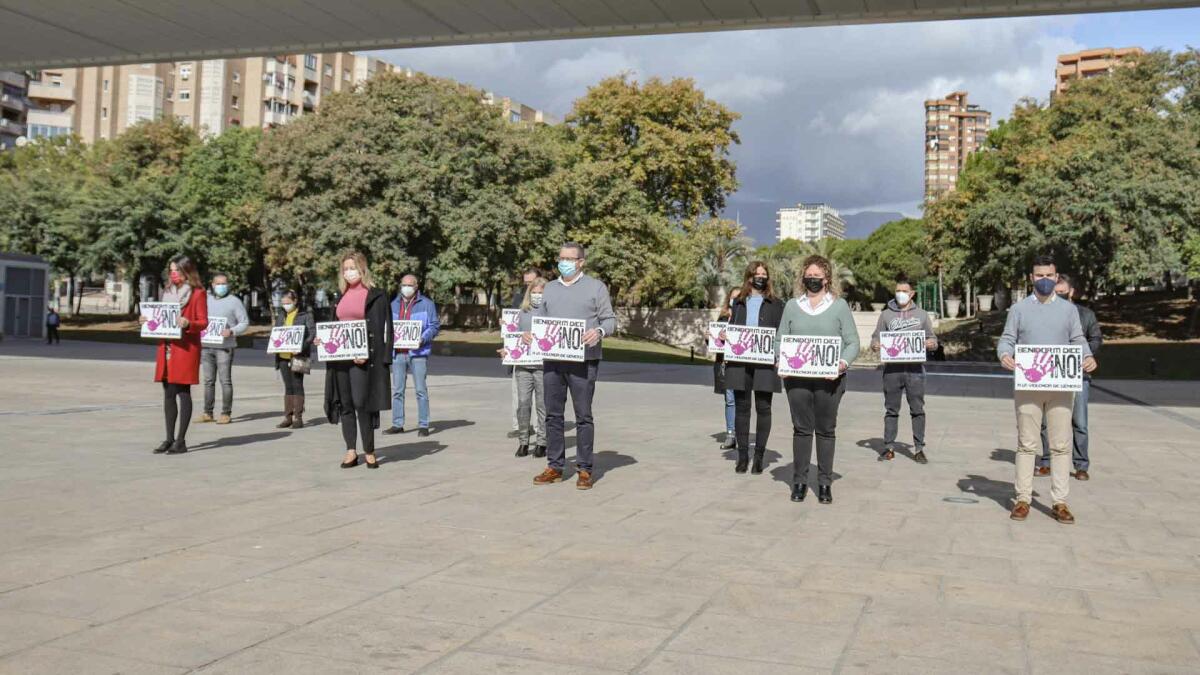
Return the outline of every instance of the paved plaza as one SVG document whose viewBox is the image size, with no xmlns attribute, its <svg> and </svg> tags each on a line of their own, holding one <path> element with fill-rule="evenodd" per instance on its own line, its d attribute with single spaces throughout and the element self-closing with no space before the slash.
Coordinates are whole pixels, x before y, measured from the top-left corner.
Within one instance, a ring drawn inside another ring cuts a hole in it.
<svg viewBox="0 0 1200 675">
<path fill-rule="evenodd" d="M 7 341 L 0 351 L 0 673 L 523 673 L 1200 673 L 1200 394 L 1195 383 L 1102 382 L 1092 393 L 1092 481 L 1072 481 L 1069 501 L 1079 524 L 1063 527 L 1048 516 L 1048 478 L 1036 478 L 1039 505 L 1024 524 L 1009 521 L 1015 438 L 1010 382 L 977 371 L 929 375 L 929 464 L 876 461 L 883 423 L 877 371 L 854 370 L 841 409 L 833 505 L 789 502 L 791 432 L 785 399 L 777 396 L 767 472 L 740 476 L 716 442 L 724 421 L 708 367 L 603 363 L 596 401 L 597 481 L 591 492 L 575 491 L 573 481 L 542 488 L 530 484 L 543 461 L 513 458 L 508 378 L 495 360 L 443 357 L 429 365 L 434 434 L 378 436 L 382 469 L 341 470 L 341 433 L 320 419 L 323 372 L 308 378 L 309 429 L 276 430 L 283 390 L 263 353 L 237 353 L 235 423 L 192 425 L 186 456 L 150 454 L 164 434 L 150 346 Z"/>
</svg>

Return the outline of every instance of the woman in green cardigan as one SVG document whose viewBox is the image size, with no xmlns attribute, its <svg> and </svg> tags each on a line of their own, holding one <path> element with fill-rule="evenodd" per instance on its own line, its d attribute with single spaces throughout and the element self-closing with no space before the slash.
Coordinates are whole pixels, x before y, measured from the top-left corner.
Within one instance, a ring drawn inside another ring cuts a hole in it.
<svg viewBox="0 0 1200 675">
<path fill-rule="evenodd" d="M 779 337 L 790 335 L 841 337 L 841 352 L 838 375 L 832 378 L 784 377 L 784 385 L 793 423 L 793 452 L 794 462 L 791 501 L 803 501 L 807 493 L 809 470 L 815 434 L 818 468 L 818 500 L 825 505 L 832 502 L 831 488 L 836 440 L 836 425 L 839 405 L 845 390 L 845 371 L 858 355 L 860 345 L 855 324 L 849 307 L 845 300 L 836 297 L 831 288 L 832 269 L 828 259 L 813 255 L 803 262 L 803 278 L 799 281 L 792 300 L 787 303 L 779 327 Z"/>
</svg>

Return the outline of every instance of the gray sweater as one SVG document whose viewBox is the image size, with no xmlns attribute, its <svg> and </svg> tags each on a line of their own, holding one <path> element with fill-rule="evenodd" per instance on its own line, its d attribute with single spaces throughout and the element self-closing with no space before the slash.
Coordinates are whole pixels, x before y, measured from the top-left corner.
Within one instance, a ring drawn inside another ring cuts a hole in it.
<svg viewBox="0 0 1200 675">
<path fill-rule="evenodd" d="M 585 320 L 587 329 L 599 328 L 605 337 L 613 335 L 616 329 L 616 320 L 607 287 L 602 281 L 581 273 L 576 281 L 568 286 L 559 279 L 546 285 L 541 305 L 533 311 L 533 316 L 541 317 Z M 598 360 L 602 358 L 602 345 L 598 343 L 585 349 L 585 360 Z"/>
<path fill-rule="evenodd" d="M 221 299 L 209 291 L 207 298 L 208 317 L 218 317 L 226 319 L 227 327 L 233 335 L 224 339 L 222 348 L 236 348 L 236 337 L 245 333 L 249 325 L 249 319 L 243 304 L 239 298 L 233 295 L 227 295 Z M 205 348 L 216 348 L 215 345 L 205 345 Z"/>
<path fill-rule="evenodd" d="M 1050 345 L 1080 345 L 1085 357 L 1091 355 L 1091 350 L 1082 328 L 1079 313 L 1075 305 L 1054 295 L 1049 302 L 1042 303 L 1035 294 L 1031 294 L 1009 309 L 1005 326 L 997 346 L 997 357 L 1014 354 L 1016 344 Z"/>
</svg>

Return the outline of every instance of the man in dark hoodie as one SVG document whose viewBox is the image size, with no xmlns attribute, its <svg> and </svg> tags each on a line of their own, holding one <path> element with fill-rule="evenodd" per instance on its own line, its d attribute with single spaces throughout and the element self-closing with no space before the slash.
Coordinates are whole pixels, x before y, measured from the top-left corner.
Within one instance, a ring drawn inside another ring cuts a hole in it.
<svg viewBox="0 0 1200 675">
<path fill-rule="evenodd" d="M 914 443 L 914 461 L 924 464 L 928 461 L 924 453 L 925 427 L 924 396 L 925 392 L 925 369 L 923 363 L 886 363 L 883 370 L 883 385 L 885 405 L 884 428 L 884 452 L 879 456 L 881 460 L 893 460 L 902 392 L 906 396 L 910 412 Z M 905 274 L 901 273 L 896 278 L 894 296 L 881 313 L 872 337 L 871 348 L 877 352 L 880 347 L 880 332 L 885 331 L 908 331 L 923 330 L 926 338 L 925 345 L 927 351 L 935 350 L 938 345 L 931 320 L 927 312 L 915 304 L 913 286 Z"/>
</svg>

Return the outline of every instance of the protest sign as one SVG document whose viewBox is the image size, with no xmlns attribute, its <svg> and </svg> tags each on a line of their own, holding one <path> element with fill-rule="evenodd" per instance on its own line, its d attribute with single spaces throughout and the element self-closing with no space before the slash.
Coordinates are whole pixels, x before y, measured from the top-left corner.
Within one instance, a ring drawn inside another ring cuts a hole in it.
<svg viewBox="0 0 1200 675">
<path fill-rule="evenodd" d="M 707 348 L 709 354 L 717 354 L 724 353 L 726 348 L 726 341 L 720 338 L 721 332 L 725 330 L 727 326 L 727 322 L 715 321 L 708 322 L 707 337 Z"/>
<path fill-rule="evenodd" d="M 298 354 L 303 350 L 303 342 L 306 338 L 304 325 L 298 326 L 277 326 L 272 329 L 267 348 L 267 354 L 287 353 Z"/>
<path fill-rule="evenodd" d="M 359 359 L 365 359 L 369 357 L 367 325 L 365 320 L 351 321 L 324 322 L 316 324 L 318 361 L 337 361 Z"/>
<path fill-rule="evenodd" d="M 409 350 L 418 349 L 421 345 L 421 339 L 423 328 L 423 322 L 418 320 L 393 320 L 393 349 L 405 349 Z"/>
<path fill-rule="evenodd" d="M 532 345 L 524 345 L 522 338 L 523 334 L 518 332 L 504 332 L 502 336 L 504 353 L 503 358 L 503 366 L 534 366 L 542 364 L 542 356 L 532 353 Z"/>
<path fill-rule="evenodd" d="M 766 327 L 754 327 L 729 324 L 725 327 L 726 335 L 725 360 L 765 365 L 773 365 L 775 361 L 774 340 L 777 329 Z"/>
<path fill-rule="evenodd" d="M 206 327 L 201 335 L 201 343 L 205 346 L 215 346 L 219 347 L 224 345 L 224 338 L 221 333 L 227 328 L 227 319 L 223 317 L 212 317 L 210 316 Z"/>
<path fill-rule="evenodd" d="M 923 330 L 913 331 L 882 331 L 879 338 L 880 348 L 880 358 L 883 363 L 922 363 L 926 361 L 926 336 Z"/>
<path fill-rule="evenodd" d="M 181 307 L 178 303 L 158 302 L 141 302 L 140 307 L 140 314 L 148 320 L 141 325 L 141 337 L 145 338 L 166 339 L 181 339 L 182 331 L 179 321 L 181 314 Z"/>
<path fill-rule="evenodd" d="M 585 360 L 585 346 L 583 342 L 583 334 L 586 329 L 586 322 L 581 319 L 566 319 L 547 317 L 533 317 L 531 331 L 533 336 L 532 353 L 545 360 L 555 360 L 581 362 Z"/>
<path fill-rule="evenodd" d="M 513 333 L 519 331 L 519 317 L 521 309 L 501 309 L 501 333 Z"/>
<path fill-rule="evenodd" d="M 822 378 L 835 377 L 840 374 L 839 364 L 841 357 L 841 338 L 837 336 L 808 336 L 786 335 L 780 337 L 780 350 L 778 366 L 778 374 L 782 377 L 799 377 Z"/>
<path fill-rule="evenodd" d="M 1083 386 L 1082 347 L 1077 345 L 1016 345 L 1014 357 L 1016 364 L 1014 376 L 1014 387 L 1016 391 L 1051 391 L 1080 392 Z"/>
</svg>

